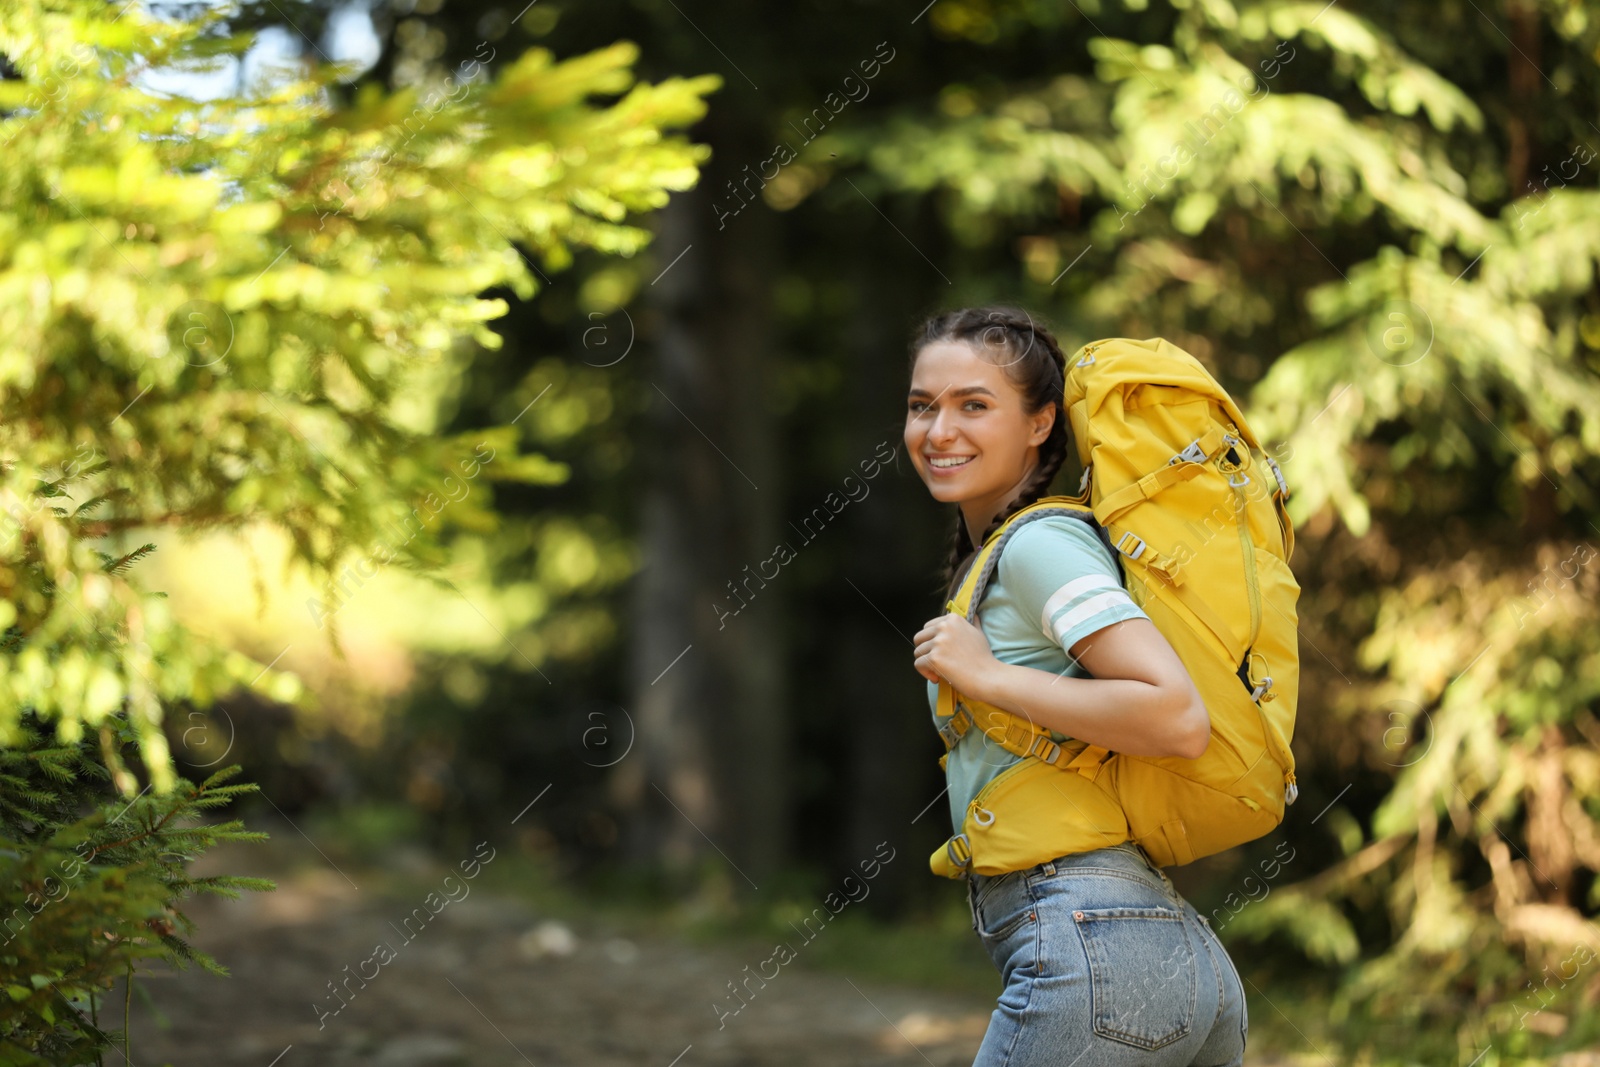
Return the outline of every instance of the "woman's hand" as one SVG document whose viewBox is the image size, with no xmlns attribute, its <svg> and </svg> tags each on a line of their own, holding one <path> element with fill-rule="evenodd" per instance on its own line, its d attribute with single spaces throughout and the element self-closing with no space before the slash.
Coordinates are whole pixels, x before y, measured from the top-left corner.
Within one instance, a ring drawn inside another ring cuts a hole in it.
<svg viewBox="0 0 1600 1067">
<path fill-rule="evenodd" d="M 927 679 L 936 683 L 945 681 L 964 694 L 974 695 L 973 690 L 982 688 L 981 681 L 989 667 L 998 664 L 981 629 L 957 613 L 948 613 L 931 619 L 914 637 L 916 670 Z"/>
</svg>

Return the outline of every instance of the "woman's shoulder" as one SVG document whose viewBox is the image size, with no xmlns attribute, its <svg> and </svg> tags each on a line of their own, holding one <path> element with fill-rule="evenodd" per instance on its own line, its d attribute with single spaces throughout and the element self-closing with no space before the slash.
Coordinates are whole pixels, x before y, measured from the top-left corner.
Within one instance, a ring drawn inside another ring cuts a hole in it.
<svg viewBox="0 0 1600 1067">
<path fill-rule="evenodd" d="M 1084 520 L 1070 515 L 1053 514 L 1030 521 L 1016 532 L 1001 554 L 998 577 L 1026 618 L 1036 618 L 1039 628 L 1062 648 L 1070 650 L 1079 640 L 1113 622 L 1146 616 L 1127 594 L 1118 560 L 1101 539 L 1098 531 Z"/>
<path fill-rule="evenodd" d="M 1063 514 L 1050 514 L 1030 521 L 1015 531 L 1005 545 L 997 566 L 1001 582 L 1010 587 L 1020 582 L 1061 581 L 1073 576 L 1091 572 L 1117 574 L 1116 562 L 1089 521 Z"/>
<path fill-rule="evenodd" d="M 1081 518 L 1071 515 L 1057 513 L 1040 516 L 1025 523 L 1013 533 L 1002 553 L 1002 563 L 1005 556 L 1016 550 L 1020 553 L 1055 552 L 1064 549 L 1083 549 L 1103 557 L 1107 555 L 1105 546 L 1094 526 L 1092 515 Z"/>
</svg>

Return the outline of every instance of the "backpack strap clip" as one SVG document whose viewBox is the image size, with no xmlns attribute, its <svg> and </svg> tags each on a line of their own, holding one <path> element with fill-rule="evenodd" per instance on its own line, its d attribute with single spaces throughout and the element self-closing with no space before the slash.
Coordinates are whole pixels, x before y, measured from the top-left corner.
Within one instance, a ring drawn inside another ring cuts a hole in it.
<svg viewBox="0 0 1600 1067">
<path fill-rule="evenodd" d="M 1171 457 L 1168 462 L 1169 467 L 1181 462 L 1202 463 L 1206 461 L 1208 457 L 1206 450 L 1202 446 L 1202 438 L 1197 438 L 1182 450 Z"/>
<path fill-rule="evenodd" d="M 965 833 L 958 833 L 947 841 L 946 850 L 953 867 L 962 872 L 966 871 L 972 859 L 970 840 Z"/>
<path fill-rule="evenodd" d="M 1273 680 L 1270 675 L 1264 676 L 1258 684 L 1250 676 L 1251 659 L 1263 658 L 1252 649 L 1246 652 L 1236 673 L 1249 693 L 1251 701 L 1258 704 L 1272 701 L 1277 696 L 1272 691 Z"/>
<path fill-rule="evenodd" d="M 1094 518 L 1102 525 L 1110 523 L 1128 509 L 1153 497 L 1170 486 L 1194 477 L 1222 444 L 1223 430 L 1214 426 L 1170 458 L 1167 464 L 1120 488 L 1104 497 L 1094 508 Z"/>
<path fill-rule="evenodd" d="M 958 701 L 955 705 L 955 711 L 949 716 L 949 721 L 938 726 L 938 732 L 947 749 L 953 749 L 975 721 L 965 704 Z"/>
<path fill-rule="evenodd" d="M 1284 500 L 1288 499 L 1290 492 L 1285 479 L 1277 462 L 1273 457 L 1267 456 L 1265 459 L 1273 473 L 1278 485 L 1278 490 L 1280 497 Z"/>
<path fill-rule="evenodd" d="M 1027 751 L 1027 755 L 1038 758 L 1044 762 L 1054 764 L 1057 760 L 1061 751 L 1060 746 L 1045 734 L 1041 733 L 1034 736 Z"/>
<path fill-rule="evenodd" d="M 1123 552 L 1128 558 L 1137 560 L 1147 547 L 1145 542 L 1130 530 L 1124 530 L 1115 545 L 1118 551 Z M 1128 543 L 1131 538 L 1132 547 L 1128 547 Z"/>
</svg>

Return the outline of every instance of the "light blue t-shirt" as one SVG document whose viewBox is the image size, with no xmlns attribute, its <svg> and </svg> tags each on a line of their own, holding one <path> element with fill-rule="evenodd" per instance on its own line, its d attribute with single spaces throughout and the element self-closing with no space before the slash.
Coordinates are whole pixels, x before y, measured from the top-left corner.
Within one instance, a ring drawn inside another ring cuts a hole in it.
<svg viewBox="0 0 1600 1067">
<path fill-rule="evenodd" d="M 1078 678 L 1091 676 L 1067 651 L 1081 639 L 1117 621 L 1148 617 L 1131 599 L 1122 585 L 1117 565 L 1104 543 L 1084 521 L 1066 516 L 1050 515 L 1031 520 L 1010 535 L 979 606 L 979 624 L 997 660 Z M 946 766 L 950 811 L 955 832 L 960 833 L 969 804 L 987 782 L 1020 759 L 974 728 L 949 753 Z M 926 683 L 935 726 L 943 725 L 937 714 L 938 685 Z M 1068 739 L 1052 730 L 1057 742 Z"/>
</svg>

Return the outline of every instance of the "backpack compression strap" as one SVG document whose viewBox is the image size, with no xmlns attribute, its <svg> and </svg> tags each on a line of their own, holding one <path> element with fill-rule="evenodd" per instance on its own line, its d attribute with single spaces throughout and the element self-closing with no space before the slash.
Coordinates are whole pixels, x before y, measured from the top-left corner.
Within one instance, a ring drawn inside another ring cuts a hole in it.
<svg viewBox="0 0 1600 1067">
<path fill-rule="evenodd" d="M 958 695 L 948 682 L 939 683 L 936 715 L 945 722 L 937 729 L 948 751 L 970 730 L 977 726 L 989 739 L 1015 755 L 1036 758 L 1065 770 L 1077 771 L 1092 781 L 1113 753 L 1103 747 L 1074 739 L 1060 744 L 1053 739 L 1048 728 L 996 706 Z M 997 566 L 1004 543 L 1025 523 L 1052 515 L 1068 515 L 1087 522 L 1117 561 L 1120 573 L 1120 554 L 1111 547 L 1108 535 L 1085 505 L 1064 497 L 1046 497 L 1015 513 L 991 537 L 971 563 L 954 597 L 947 602 L 946 609 L 970 621 Z"/>
</svg>

